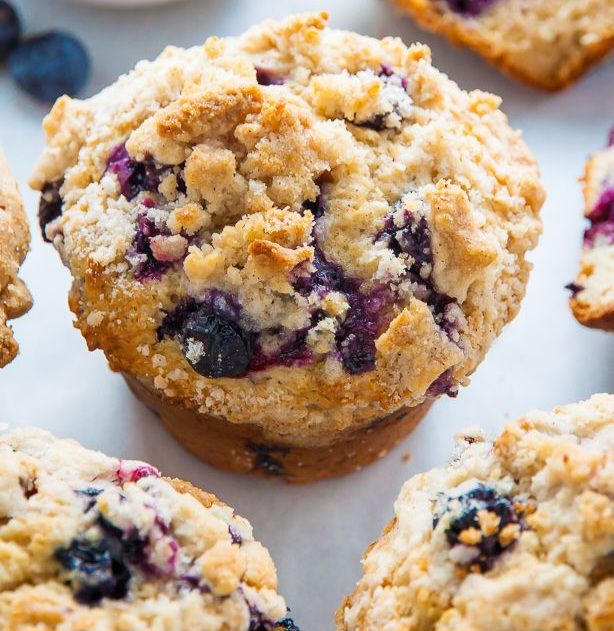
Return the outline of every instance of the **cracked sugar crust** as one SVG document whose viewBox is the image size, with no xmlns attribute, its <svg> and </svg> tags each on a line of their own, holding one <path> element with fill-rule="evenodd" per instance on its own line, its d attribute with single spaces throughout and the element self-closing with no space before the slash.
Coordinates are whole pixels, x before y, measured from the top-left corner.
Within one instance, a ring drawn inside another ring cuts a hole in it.
<svg viewBox="0 0 614 631">
<path fill-rule="evenodd" d="M 23 282 L 18 277 L 19 267 L 23 262 L 29 247 L 30 235 L 22 200 L 15 181 L 3 155 L 0 150 L 0 367 L 6 366 L 18 353 L 18 345 L 13 335 L 12 329 L 8 326 L 7 321 L 23 315 L 32 305 L 31 297 Z"/>
<path fill-rule="evenodd" d="M 496 627 L 497 631 L 606 631 L 614 628 L 614 578 L 611 571 L 614 552 L 614 395 L 597 394 L 587 401 L 560 407 L 551 412 L 534 411 L 508 425 L 494 442 L 489 442 L 477 428 L 458 436 L 458 453 L 448 466 L 417 475 L 405 483 L 394 506 L 395 516 L 378 541 L 366 551 L 363 561 L 364 574 L 337 614 L 337 629 L 351 631 L 487 631 Z"/>
<path fill-rule="evenodd" d="M 274 630 L 283 619 L 289 629 L 284 600 L 278 594 L 275 568 L 267 550 L 253 538 L 251 524 L 218 499 L 184 481 L 162 478 L 155 468 L 144 463 L 113 458 L 84 448 L 72 440 L 60 440 L 38 429 L 21 429 L 0 435 L 0 627 L 5 631 L 23 631 L 27 628 L 42 631 L 124 630 L 139 631 L 162 628 L 174 631 L 253 631 L 257 629 Z"/>
<path fill-rule="evenodd" d="M 507 73 L 533 86 L 548 90 L 559 90 L 569 85 L 610 52 L 614 46 L 614 6 L 610 0 L 542 0 L 538 3 L 531 0 L 394 0 L 397 6 L 409 13 L 424 28 L 444 35 L 453 42 L 471 48 Z"/>
<path fill-rule="evenodd" d="M 70 304 L 90 348 L 103 348 L 113 369 L 134 375 L 170 403 L 235 422 L 259 425 L 268 440 L 308 446 L 329 443 L 346 430 L 360 429 L 403 406 L 421 404 L 433 383 L 447 383 L 450 394 L 467 381 L 502 328 L 518 311 L 530 269 L 524 254 L 535 246 L 541 229 L 539 212 L 544 196 L 534 158 L 499 109 L 499 98 L 479 91 L 466 93 L 431 65 L 429 48 L 390 38 L 378 40 L 327 28 L 325 13 L 264 22 L 237 38 L 210 38 L 203 46 L 190 49 L 168 48 L 156 61 L 139 63 L 135 70 L 90 100 L 59 99 L 44 124 L 48 142 L 31 181 L 43 194 L 41 213 L 47 234 L 74 275 Z M 204 342 L 215 341 L 216 355 L 206 357 Z"/>
<path fill-rule="evenodd" d="M 573 294 L 569 302 L 575 318 L 583 325 L 610 331 L 614 331 L 614 136 L 611 132 L 610 144 L 607 148 L 594 154 L 587 163 L 584 176 L 584 185 L 585 217 L 592 223 L 585 232 L 579 272 L 571 287 Z"/>
</svg>

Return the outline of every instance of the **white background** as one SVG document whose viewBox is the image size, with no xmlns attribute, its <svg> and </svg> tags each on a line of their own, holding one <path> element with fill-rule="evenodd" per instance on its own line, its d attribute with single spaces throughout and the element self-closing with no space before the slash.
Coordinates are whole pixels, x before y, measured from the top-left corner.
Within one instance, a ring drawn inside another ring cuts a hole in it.
<svg viewBox="0 0 614 631">
<path fill-rule="evenodd" d="M 445 41 L 419 31 L 408 18 L 398 17 L 384 0 L 242 0 L 199 0 L 140 10 L 95 9 L 54 0 L 18 0 L 30 32 L 60 27 L 75 32 L 86 41 L 93 57 L 93 77 L 87 92 L 93 93 L 132 67 L 137 60 L 154 56 L 168 43 L 194 46 L 212 34 L 236 34 L 255 21 L 303 10 L 328 9 L 332 25 L 376 36 L 397 35 L 409 43 L 418 40 L 432 45 L 435 64 L 468 89 L 479 88 L 501 94 L 512 125 L 521 129 L 540 162 L 548 197 L 543 213 L 545 233 L 532 257 L 535 267 L 521 313 L 505 331 L 475 375 L 471 385 L 455 399 L 440 400 L 410 438 L 380 463 L 351 477 L 300 487 L 219 472 L 195 460 L 165 433 L 154 416 L 132 398 L 121 378 L 108 370 L 101 352 L 89 353 L 79 333 L 73 328 L 66 302 L 69 277 L 51 246 L 44 244 L 34 223 L 32 249 L 23 271 L 36 302 L 31 312 L 14 325 L 22 354 L 0 374 L 0 423 L 37 425 L 113 455 L 145 459 L 157 465 L 166 474 L 187 479 L 219 495 L 252 521 L 256 535 L 271 550 L 279 571 L 280 588 L 303 631 L 331 630 L 333 612 L 360 574 L 360 555 L 388 521 L 401 483 L 414 473 L 444 462 L 452 449 L 452 433 L 475 422 L 496 433 L 505 421 L 533 408 L 548 408 L 587 397 L 597 391 L 614 391 L 614 337 L 578 326 L 569 313 L 564 285 L 575 276 L 583 224 L 579 178 L 587 153 L 604 144 L 612 118 L 614 63 L 605 64 L 570 90 L 558 95 L 542 94 L 509 81 L 470 52 L 452 49 Z M 0 142 L 20 181 L 31 220 L 35 221 L 37 199 L 25 184 L 42 143 L 40 121 L 47 110 L 17 91 L 0 66 Z"/>
</svg>

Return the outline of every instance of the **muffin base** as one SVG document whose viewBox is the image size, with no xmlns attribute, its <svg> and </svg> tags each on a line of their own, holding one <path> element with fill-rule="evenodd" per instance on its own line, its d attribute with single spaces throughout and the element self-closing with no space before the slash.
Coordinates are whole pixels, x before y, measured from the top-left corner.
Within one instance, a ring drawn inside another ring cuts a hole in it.
<svg viewBox="0 0 614 631">
<path fill-rule="evenodd" d="M 429 400 L 415 407 L 401 409 L 376 421 L 366 428 L 341 437 L 338 441 L 330 445 L 315 447 L 295 447 L 286 445 L 272 444 L 264 438 L 261 429 L 253 425 L 232 423 L 218 418 L 173 406 L 133 377 L 122 373 L 132 393 L 143 403 L 158 415 L 165 426 L 186 448 L 201 459 L 217 468 L 264 477 L 278 477 L 290 483 L 305 483 L 345 475 L 361 469 L 382 457 L 411 432 L 428 411 L 433 402 Z"/>
</svg>

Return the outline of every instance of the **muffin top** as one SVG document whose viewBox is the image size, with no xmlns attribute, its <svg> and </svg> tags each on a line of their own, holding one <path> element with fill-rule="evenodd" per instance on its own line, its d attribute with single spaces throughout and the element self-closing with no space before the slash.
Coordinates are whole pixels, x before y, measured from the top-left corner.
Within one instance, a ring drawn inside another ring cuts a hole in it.
<svg viewBox="0 0 614 631">
<path fill-rule="evenodd" d="M 368 550 L 364 559 L 364 574 L 338 613 L 338 629 L 357 631 L 398 631 L 416 628 L 425 631 L 608 631 L 614 626 L 614 579 L 611 572 L 614 553 L 614 395 L 598 394 L 587 401 L 558 408 L 551 412 L 533 412 L 508 425 L 494 444 L 486 440 L 478 429 L 459 436 L 459 455 L 446 467 L 413 477 L 403 487 L 395 505 L 395 516 L 379 541 Z"/>
<path fill-rule="evenodd" d="M 6 366 L 18 353 L 18 345 L 14 338 L 12 330 L 7 326 L 7 320 L 17 317 L 28 311 L 32 303 L 30 295 L 24 284 L 17 276 L 21 264 L 25 258 L 30 243 L 30 234 L 21 196 L 18 190 L 16 182 L 1 151 L 0 152 L 0 367 Z"/>
<path fill-rule="evenodd" d="M 106 631 L 163 629 L 170 631 L 273 631 L 277 629 L 299 630 L 286 615 L 285 601 L 277 594 L 276 570 L 267 550 L 253 538 L 251 524 L 214 496 L 182 481 L 162 478 L 153 466 L 139 462 L 117 459 L 86 449 L 72 440 L 60 440 L 41 430 L 21 429 L 0 436 L 0 626 L 5 631 L 32 629 L 39 631 Z"/>
<path fill-rule="evenodd" d="M 517 313 L 530 267 L 523 257 L 536 243 L 540 229 L 538 212 L 544 198 L 535 161 L 498 108 L 499 98 L 480 91 L 466 93 L 431 65 L 429 48 L 390 38 L 379 40 L 327 28 L 325 13 L 264 22 L 237 38 L 210 38 L 204 45 L 187 50 L 170 47 L 154 62 L 144 62 L 98 95 L 84 101 L 60 98 L 44 123 L 48 141 L 31 183 L 42 191 L 41 224 L 75 277 L 70 302 L 89 347 L 104 349 L 112 368 L 132 374 L 179 405 L 236 422 L 260 424 L 268 436 L 309 440 L 305 427 L 331 437 L 351 424 L 363 426 L 396 409 L 444 393 L 454 394 L 472 372 L 503 325 Z"/>
<path fill-rule="evenodd" d="M 584 178 L 584 193 L 585 207 L 584 214 L 591 224 L 585 229 L 579 273 L 575 282 L 568 287 L 574 292 L 570 301 L 575 317 L 584 325 L 610 330 L 614 330 L 614 127 L 610 133 L 607 147 L 591 156 L 586 166 Z"/>
<path fill-rule="evenodd" d="M 421 25 L 430 30 L 443 33 L 449 38 L 472 48 L 509 73 L 536 87 L 548 90 L 559 90 L 567 86 L 614 49 L 614 3 L 608 0 L 480 0 L 394 0 L 399 7 L 411 13 Z"/>
</svg>

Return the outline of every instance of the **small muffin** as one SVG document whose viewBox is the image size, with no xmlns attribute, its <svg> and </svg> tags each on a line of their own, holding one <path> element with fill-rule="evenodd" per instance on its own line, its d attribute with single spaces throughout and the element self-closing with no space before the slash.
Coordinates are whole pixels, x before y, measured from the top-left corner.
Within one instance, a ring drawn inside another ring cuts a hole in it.
<svg viewBox="0 0 614 631">
<path fill-rule="evenodd" d="M 403 487 L 394 507 L 395 516 L 378 541 L 365 552 L 363 577 L 337 613 L 337 630 L 353 631 L 611 631 L 614 627 L 614 578 L 612 572 L 614 546 L 614 395 L 598 394 L 587 401 L 558 408 L 551 412 L 534 411 L 507 426 L 495 443 L 487 441 L 478 429 L 457 437 L 459 452 L 447 467 L 414 476 Z"/>
<path fill-rule="evenodd" d="M 299 630 L 288 616 L 283 598 L 277 594 L 276 570 L 267 550 L 253 538 L 251 524 L 214 496 L 180 480 L 162 478 L 152 465 L 112 458 L 36 429 L 21 429 L 0 436 L 0 628 L 4 631 L 143 631 L 158 629 L 168 631 L 250 631 Z"/>
<path fill-rule="evenodd" d="M 304 481 L 350 472 L 384 454 L 415 425 L 435 396 L 455 393 L 481 361 L 494 338 L 519 309 L 530 269 L 524 253 L 535 246 L 541 227 L 538 213 L 544 197 L 535 161 L 498 108 L 499 98 L 480 92 L 466 93 L 431 65 L 429 49 L 419 45 L 408 48 L 397 39 L 378 40 L 326 28 L 325 13 L 265 22 L 237 38 L 211 38 L 201 48 L 168 48 L 155 62 L 145 62 L 94 98 L 84 101 L 60 99 L 46 120 L 47 145 L 31 182 L 42 191 L 41 223 L 74 278 L 69 302 L 90 348 L 103 348 L 113 369 L 123 372 L 136 395 L 158 412 L 171 431 L 195 453 L 217 466 Z"/>
<path fill-rule="evenodd" d="M 23 262 L 29 247 L 30 234 L 21 196 L 4 156 L 0 150 L 0 368 L 6 365 L 17 355 L 18 345 L 14 338 L 12 330 L 7 324 L 7 320 L 21 316 L 29 310 L 32 304 L 31 297 L 25 285 L 17 276 L 20 266 Z"/>
<path fill-rule="evenodd" d="M 590 226 L 584 231 L 584 242 L 580 262 L 580 268 L 576 281 L 567 286 L 572 292 L 570 303 L 574 316 L 583 325 L 610 331 L 614 331 L 614 127 L 610 133 L 608 147 L 592 156 L 586 166 L 584 180 L 585 216 L 590 220 Z"/>
<path fill-rule="evenodd" d="M 486 0 L 394 0 L 401 9 L 408 12 L 425 29 L 444 35 L 454 43 L 471 48 L 505 72 L 535 87 L 547 90 L 559 90 L 569 85 L 610 52 L 614 46 L 614 3 L 609 0 Z"/>
</svg>

